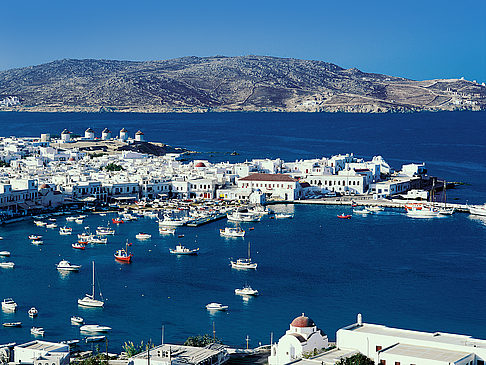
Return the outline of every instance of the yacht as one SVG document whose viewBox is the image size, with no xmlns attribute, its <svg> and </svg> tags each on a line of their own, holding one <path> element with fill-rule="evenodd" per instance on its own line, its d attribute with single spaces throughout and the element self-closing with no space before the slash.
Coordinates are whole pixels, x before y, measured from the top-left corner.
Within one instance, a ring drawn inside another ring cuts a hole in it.
<svg viewBox="0 0 486 365">
<path fill-rule="evenodd" d="M 106 244 L 108 239 L 105 237 L 103 238 L 96 235 L 91 235 L 87 238 L 86 242 L 92 244 Z"/>
<path fill-rule="evenodd" d="M 281 212 L 283 213 L 275 213 L 275 218 L 293 218 L 294 216 L 293 214 L 289 213 L 285 213 Z"/>
<path fill-rule="evenodd" d="M 413 203 L 415 204 L 410 204 L 405 206 L 405 207 L 407 211 L 407 215 L 413 218 L 431 218 L 438 217 L 439 215 L 438 209 L 434 208 L 434 207 L 422 204 L 417 204 Z"/>
<path fill-rule="evenodd" d="M 224 311 L 228 310 L 229 306 L 218 303 L 213 302 L 206 305 L 206 309 L 210 311 Z"/>
<path fill-rule="evenodd" d="M 227 218 L 229 221 L 236 222 L 259 222 L 261 219 L 261 215 L 256 214 L 249 212 L 245 212 L 235 211 L 237 212 L 229 213 L 227 214 Z"/>
<path fill-rule="evenodd" d="M 0 251 L 0 256 L 7 257 L 8 257 L 12 254 L 8 251 Z"/>
<path fill-rule="evenodd" d="M 60 229 L 59 234 L 62 235 L 71 235 L 72 233 L 72 228 L 66 227 L 60 227 Z"/>
<path fill-rule="evenodd" d="M 102 307 L 104 306 L 104 302 L 100 300 L 96 300 L 95 297 L 95 264 L 93 260 L 92 273 L 92 294 L 86 294 L 84 298 L 80 299 L 78 299 L 78 305 L 86 307 Z"/>
<path fill-rule="evenodd" d="M 29 309 L 28 313 L 29 317 L 31 317 L 32 318 L 37 316 L 38 314 L 38 310 L 34 307 L 33 307 Z"/>
<path fill-rule="evenodd" d="M 469 206 L 469 210 L 470 214 L 475 215 L 486 216 L 486 203 L 482 205 L 479 205 Z"/>
<path fill-rule="evenodd" d="M 2 301 L 2 310 L 7 311 L 16 311 L 17 307 L 17 305 L 12 298 L 7 298 Z"/>
<path fill-rule="evenodd" d="M 231 267 L 235 269 L 242 269 L 246 270 L 251 269 L 257 269 L 257 263 L 253 262 L 252 261 L 250 255 L 250 243 L 248 243 L 248 258 L 242 258 L 238 259 L 235 261 L 230 260 Z"/>
<path fill-rule="evenodd" d="M 95 325 L 84 325 L 80 327 L 80 331 L 85 332 L 107 332 L 111 330 L 112 328 L 107 326 Z"/>
<path fill-rule="evenodd" d="M 181 226 L 185 225 L 186 221 L 183 219 L 170 217 L 165 215 L 163 220 L 158 222 L 159 226 L 173 226 L 178 227 L 176 226 Z"/>
<path fill-rule="evenodd" d="M 35 336 L 44 336 L 45 332 L 43 328 L 41 327 L 32 327 L 30 331 L 31 334 Z"/>
<path fill-rule="evenodd" d="M 78 272 L 81 267 L 81 265 L 75 265 L 66 260 L 61 260 L 56 266 L 58 271 L 74 271 Z"/>
<path fill-rule="evenodd" d="M 84 319 L 82 317 L 76 316 L 72 316 L 71 319 L 70 318 L 72 324 L 76 325 L 80 325 L 84 324 Z"/>
<path fill-rule="evenodd" d="M 169 248 L 169 250 L 171 254 L 182 255 L 197 255 L 199 250 L 199 248 L 193 249 L 189 249 L 181 245 L 177 245 L 175 249 Z"/>
<path fill-rule="evenodd" d="M 141 232 L 137 234 L 136 237 L 139 240 L 150 239 L 151 237 L 151 235 L 147 233 Z"/>
<path fill-rule="evenodd" d="M 162 234 L 175 234 L 175 228 L 163 227 L 159 227 L 159 233 Z"/>
<path fill-rule="evenodd" d="M 235 289 L 235 294 L 239 295 L 258 296 L 259 294 L 258 290 L 252 289 L 249 285 L 245 285 L 242 289 Z"/>
<path fill-rule="evenodd" d="M 8 323 L 3 323 L 3 326 L 6 327 L 20 327 L 22 326 L 22 322 L 6 322 Z"/>
<path fill-rule="evenodd" d="M 245 230 L 243 230 L 239 227 L 225 227 L 224 229 L 220 229 L 220 235 L 226 237 L 244 237 L 245 235 Z"/>
<path fill-rule="evenodd" d="M 110 227 L 98 227 L 96 231 L 96 234 L 99 235 L 114 235 L 115 233 L 115 231 L 114 230 L 109 228 Z"/>
<path fill-rule="evenodd" d="M 0 262 L 0 268 L 14 268 L 15 264 L 12 262 Z"/>
</svg>

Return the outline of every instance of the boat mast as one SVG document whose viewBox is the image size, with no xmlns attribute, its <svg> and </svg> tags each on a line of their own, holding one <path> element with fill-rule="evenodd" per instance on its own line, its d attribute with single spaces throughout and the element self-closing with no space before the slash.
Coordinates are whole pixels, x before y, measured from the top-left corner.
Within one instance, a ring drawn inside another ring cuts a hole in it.
<svg viewBox="0 0 486 365">
<path fill-rule="evenodd" d="M 95 297 L 95 263 L 93 260 L 92 265 L 92 298 L 94 301 Z"/>
<path fill-rule="evenodd" d="M 250 241 L 248 244 L 248 260 L 250 261 L 251 260 L 250 253 Z"/>
<path fill-rule="evenodd" d="M 443 188 L 444 192 L 444 208 L 447 208 L 447 201 L 446 192 L 447 184 L 445 180 L 444 180 L 443 184 L 444 184 Z"/>
</svg>

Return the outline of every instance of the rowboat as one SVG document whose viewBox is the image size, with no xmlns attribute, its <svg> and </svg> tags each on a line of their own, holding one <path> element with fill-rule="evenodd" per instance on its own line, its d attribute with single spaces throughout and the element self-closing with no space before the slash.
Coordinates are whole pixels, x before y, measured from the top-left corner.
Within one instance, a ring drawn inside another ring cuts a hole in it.
<svg viewBox="0 0 486 365">
<path fill-rule="evenodd" d="M 3 323 L 3 326 L 6 327 L 20 327 L 22 326 L 22 322 L 6 322 L 8 323 Z"/>
</svg>

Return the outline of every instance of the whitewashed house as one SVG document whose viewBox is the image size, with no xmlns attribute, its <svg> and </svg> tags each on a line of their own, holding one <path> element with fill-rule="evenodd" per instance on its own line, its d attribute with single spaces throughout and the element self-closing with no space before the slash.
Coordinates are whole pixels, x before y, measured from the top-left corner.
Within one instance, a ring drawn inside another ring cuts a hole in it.
<svg viewBox="0 0 486 365">
<path fill-rule="evenodd" d="M 259 189 L 262 193 L 266 194 L 268 198 L 290 201 L 302 198 L 302 191 L 300 185 L 297 180 L 288 175 L 282 174 L 253 173 L 243 178 L 238 179 L 237 183 L 242 195 L 248 197 L 255 190 Z"/>
</svg>

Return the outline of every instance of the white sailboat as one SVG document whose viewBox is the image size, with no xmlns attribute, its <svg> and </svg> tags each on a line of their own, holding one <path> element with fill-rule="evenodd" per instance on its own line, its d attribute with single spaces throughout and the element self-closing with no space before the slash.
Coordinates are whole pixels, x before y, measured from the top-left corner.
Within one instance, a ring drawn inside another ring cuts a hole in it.
<svg viewBox="0 0 486 365">
<path fill-rule="evenodd" d="M 250 243 L 248 243 L 248 258 L 240 258 L 235 261 L 230 261 L 231 265 L 232 268 L 237 269 L 246 269 L 244 270 L 251 269 L 256 269 L 258 264 L 254 262 L 252 262 L 250 255 Z"/>
<path fill-rule="evenodd" d="M 78 305 L 86 307 L 103 307 L 105 303 L 101 300 L 96 300 L 95 297 L 95 264 L 93 260 L 92 265 L 93 263 L 92 270 L 92 294 L 86 294 L 84 298 L 80 299 L 78 299 Z"/>
<path fill-rule="evenodd" d="M 439 210 L 439 214 L 442 215 L 451 215 L 455 212 L 455 208 L 453 207 L 447 207 L 447 198 L 446 194 L 447 182 L 445 181 L 443 182 L 444 198 L 444 206 L 443 208 Z"/>
</svg>

